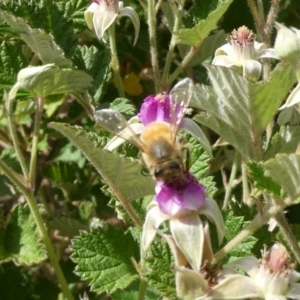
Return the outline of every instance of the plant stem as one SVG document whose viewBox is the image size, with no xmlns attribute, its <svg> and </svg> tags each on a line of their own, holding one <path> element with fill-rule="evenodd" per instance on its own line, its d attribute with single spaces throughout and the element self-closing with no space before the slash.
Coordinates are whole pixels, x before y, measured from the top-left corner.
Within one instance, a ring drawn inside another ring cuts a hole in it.
<svg viewBox="0 0 300 300">
<path fill-rule="evenodd" d="M 156 19 L 155 4 L 155 0 L 148 0 L 148 7 L 147 14 L 148 12 L 147 19 L 149 31 L 149 37 L 150 49 L 151 61 L 153 70 L 154 78 L 156 93 L 159 93 L 160 89 L 160 78 L 158 60 L 157 53 L 156 32 Z"/>
<path fill-rule="evenodd" d="M 182 20 L 182 13 L 181 8 L 178 8 L 177 13 L 176 11 L 174 26 L 172 35 L 171 39 L 167 56 L 164 70 L 162 80 L 162 85 L 164 86 L 168 79 L 169 72 L 175 47 L 177 43 L 177 36 L 176 32 L 180 29 Z"/>
<path fill-rule="evenodd" d="M 242 168 L 242 177 L 243 195 L 243 202 L 248 205 L 251 205 L 249 194 L 248 180 L 247 175 L 247 169 L 245 161 L 244 163 L 243 161 L 241 166 Z"/>
<path fill-rule="evenodd" d="M 188 64 L 193 57 L 198 51 L 202 43 L 202 41 L 194 47 L 193 45 L 189 52 L 185 57 L 182 62 L 173 73 L 169 78 L 166 83 L 166 85 L 171 85 L 173 82 L 178 76 L 181 72 Z"/>
<path fill-rule="evenodd" d="M 119 93 L 120 96 L 124 98 L 125 98 L 125 94 L 124 92 L 123 85 L 120 73 L 119 61 L 118 60 L 116 44 L 115 37 L 115 24 L 112 24 L 109 28 L 108 30 L 109 34 L 109 39 L 111 54 L 111 64 L 114 75 L 115 80 Z"/>
<path fill-rule="evenodd" d="M 43 110 L 43 104 L 44 100 L 41 96 L 37 99 L 36 106 L 36 111 L 35 115 L 34 128 L 32 142 L 31 154 L 29 170 L 29 181 L 31 185 L 33 192 L 35 188 L 36 170 L 36 166 L 37 156 L 38 144 L 40 125 L 40 123 Z"/>
<path fill-rule="evenodd" d="M 245 239 L 263 225 L 266 224 L 271 217 L 276 217 L 278 213 L 282 212 L 282 207 L 278 205 L 274 205 L 274 203 L 270 208 L 270 205 L 268 204 L 264 206 L 263 213 L 264 214 L 258 213 L 252 221 L 236 236 L 228 243 L 225 247 L 215 254 L 214 259 L 215 263 L 222 259 L 224 257 Z"/>
<path fill-rule="evenodd" d="M 285 239 L 291 248 L 292 251 L 298 263 L 300 264 L 300 249 L 297 240 L 292 232 L 290 227 L 283 213 L 284 212 L 281 212 L 277 214 L 276 219 L 277 222 L 281 231 L 283 234 Z"/>
<path fill-rule="evenodd" d="M 139 292 L 138 296 L 138 300 L 143 300 L 145 297 L 147 285 L 147 283 L 144 279 L 140 279 Z"/>
<path fill-rule="evenodd" d="M 8 126 L 13 143 L 14 148 L 23 172 L 23 174 L 27 179 L 29 174 L 27 165 L 21 149 L 15 124 L 13 118 L 13 106 L 15 98 L 16 93 L 19 88 L 18 84 L 15 84 L 11 90 L 8 96 L 6 103 L 6 110 L 7 114 Z"/>
<path fill-rule="evenodd" d="M 228 208 L 229 201 L 233 187 L 233 183 L 236 177 L 236 175 L 238 167 L 240 160 L 240 156 L 238 152 L 236 151 L 235 151 L 233 164 L 228 184 L 227 183 L 225 194 L 224 201 L 222 209 L 225 210 Z"/>
<path fill-rule="evenodd" d="M 74 300 L 74 299 L 68 287 L 67 282 L 63 274 L 56 256 L 46 229 L 44 224 L 36 202 L 32 192 L 24 184 L 20 179 L 15 172 L 14 172 L 4 164 L 0 159 L 0 167 L 3 171 L 9 178 L 19 189 L 22 192 L 26 199 L 32 215 L 34 219 L 43 241 L 49 258 L 56 275 L 62 291 L 68 300 Z"/>
</svg>

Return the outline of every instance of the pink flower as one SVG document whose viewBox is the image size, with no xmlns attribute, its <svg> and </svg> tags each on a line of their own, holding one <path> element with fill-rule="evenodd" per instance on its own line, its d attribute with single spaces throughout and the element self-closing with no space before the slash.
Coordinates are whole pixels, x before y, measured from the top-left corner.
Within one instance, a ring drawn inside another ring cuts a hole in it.
<svg viewBox="0 0 300 300">
<path fill-rule="evenodd" d="M 187 210 L 196 211 L 200 209 L 204 205 L 205 201 L 205 187 L 199 183 L 197 179 L 193 175 L 189 173 L 185 173 L 186 182 L 178 182 L 166 183 L 161 181 L 157 181 L 155 189 L 156 195 L 154 199 L 158 204 L 160 210 L 165 214 L 171 216 L 177 215 L 179 213 Z"/>
<path fill-rule="evenodd" d="M 174 116 L 176 122 L 179 115 L 180 117 L 184 107 L 179 105 L 179 103 L 174 101 L 172 108 L 170 96 L 171 95 L 164 93 L 163 94 L 151 95 L 145 98 L 141 107 L 138 117 L 145 127 L 152 122 L 164 122 L 171 123 L 171 118 L 172 114 L 171 109 L 175 110 L 174 111 Z"/>
</svg>

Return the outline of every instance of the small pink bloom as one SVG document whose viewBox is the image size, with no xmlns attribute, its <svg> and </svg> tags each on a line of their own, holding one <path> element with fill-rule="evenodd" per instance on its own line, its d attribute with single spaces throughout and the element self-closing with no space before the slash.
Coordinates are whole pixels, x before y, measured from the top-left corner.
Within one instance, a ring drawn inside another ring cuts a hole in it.
<svg viewBox="0 0 300 300">
<path fill-rule="evenodd" d="M 197 179 L 190 173 L 185 174 L 186 182 L 179 182 L 165 183 L 161 181 L 157 181 L 155 189 L 156 193 L 156 197 L 153 199 L 157 202 L 160 209 L 164 214 L 168 215 L 173 216 L 185 210 L 197 211 L 204 205 L 205 201 L 205 187 L 199 183 Z"/>
<path fill-rule="evenodd" d="M 164 94 L 152 95 L 145 98 L 140 110 L 138 117 L 145 127 L 152 122 L 165 122 L 170 123 L 172 114 L 173 114 L 176 122 L 177 115 L 178 117 L 184 108 L 176 102 L 172 103 L 174 107 L 172 107 L 170 98 L 169 94 L 162 93 Z M 171 111 L 173 108 L 173 112 Z"/>
</svg>

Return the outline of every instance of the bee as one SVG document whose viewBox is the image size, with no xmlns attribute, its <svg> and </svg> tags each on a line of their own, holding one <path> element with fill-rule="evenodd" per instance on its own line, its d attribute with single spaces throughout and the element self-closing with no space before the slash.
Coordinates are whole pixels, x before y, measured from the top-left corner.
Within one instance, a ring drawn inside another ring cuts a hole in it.
<svg viewBox="0 0 300 300">
<path fill-rule="evenodd" d="M 122 114 L 117 111 L 110 109 L 104 109 L 96 111 L 95 115 L 95 119 L 98 124 L 108 131 L 130 142 L 140 149 L 143 162 L 154 179 L 168 183 L 180 181 L 185 179 L 184 173 L 189 170 L 189 149 L 184 139 L 177 136 L 182 120 L 185 114 L 191 98 L 193 84 L 190 79 L 186 79 L 175 86 L 170 93 L 170 122 L 156 121 L 149 124 L 144 128 L 139 136 L 135 133 Z"/>
</svg>

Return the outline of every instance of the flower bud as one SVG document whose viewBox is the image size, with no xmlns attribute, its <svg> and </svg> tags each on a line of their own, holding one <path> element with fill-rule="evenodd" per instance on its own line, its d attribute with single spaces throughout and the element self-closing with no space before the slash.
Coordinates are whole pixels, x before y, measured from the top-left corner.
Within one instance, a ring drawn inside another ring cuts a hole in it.
<svg viewBox="0 0 300 300">
<path fill-rule="evenodd" d="M 285 60 L 293 64 L 294 64 L 298 65 L 300 61 L 300 31 L 293 27 L 289 28 L 281 24 L 276 22 L 275 26 L 277 29 L 277 34 L 274 47 L 276 53 L 280 59 Z"/>
</svg>

